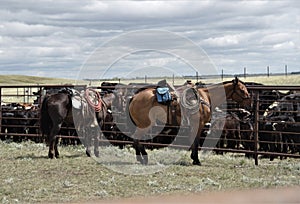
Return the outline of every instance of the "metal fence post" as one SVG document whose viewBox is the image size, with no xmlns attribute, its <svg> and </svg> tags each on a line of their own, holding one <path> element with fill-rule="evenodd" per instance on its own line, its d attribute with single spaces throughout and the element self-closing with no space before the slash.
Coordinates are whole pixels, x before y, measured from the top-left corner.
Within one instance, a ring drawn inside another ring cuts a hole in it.
<svg viewBox="0 0 300 204">
<path fill-rule="evenodd" d="M 3 133 L 1 132 L 2 130 L 2 89 L 0 86 L 0 104 L 1 102 L 0 107 L 0 133 Z"/>
<path fill-rule="evenodd" d="M 254 143 L 255 141 L 254 149 L 255 165 L 258 165 L 258 142 L 259 126 L 259 91 L 256 90 L 255 95 L 254 101 L 255 105 L 254 103 L 255 110 L 254 115 L 255 115 L 254 124 Z"/>
</svg>

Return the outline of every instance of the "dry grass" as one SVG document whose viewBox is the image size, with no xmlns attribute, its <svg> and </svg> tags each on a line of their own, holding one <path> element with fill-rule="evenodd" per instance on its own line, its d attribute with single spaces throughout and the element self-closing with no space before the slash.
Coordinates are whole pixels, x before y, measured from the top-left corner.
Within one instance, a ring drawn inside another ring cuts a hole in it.
<svg viewBox="0 0 300 204">
<path fill-rule="evenodd" d="M 84 84 L 88 85 L 90 83 L 94 86 L 99 86 L 101 83 L 101 81 L 84 81 L 67 79 L 59 78 L 33 77 L 35 76 L 12 75 L 0 75 L 0 85 L 22 85 L 53 84 L 57 85 L 72 84 Z M 271 76 L 270 77 L 264 76 L 249 76 L 246 78 L 240 77 L 241 80 L 249 82 L 253 82 L 262 83 L 266 85 L 300 85 L 300 75 L 287 75 L 289 76 L 281 75 Z M 131 82 L 142 83 L 146 81 L 143 79 L 121 79 L 121 83 L 127 84 Z M 174 84 L 179 85 L 184 83 L 187 79 L 179 78 L 174 78 Z M 220 81 L 220 79 L 216 80 L 217 79 L 201 79 L 202 82 L 209 83 Z M 161 79 L 150 79 L 146 79 L 148 83 L 156 83 Z M 173 78 L 166 78 L 169 83 L 173 82 Z M 224 81 L 233 79 L 233 77 L 223 78 Z"/>
<path fill-rule="evenodd" d="M 78 202 L 100 200 L 107 200 L 132 197 L 147 197 L 155 195 L 171 195 L 188 194 L 211 191 L 223 191 L 236 189 L 269 188 L 287 186 L 299 186 L 300 182 L 300 165 L 299 160 L 291 159 L 281 161 L 277 160 L 270 162 L 264 159 L 260 159 L 259 166 L 255 166 L 253 160 L 249 160 L 240 155 L 234 155 L 228 154 L 224 156 L 208 155 L 201 158 L 203 166 L 192 166 L 189 157 L 190 152 L 182 151 L 173 151 L 177 154 L 182 154 L 181 160 L 174 164 L 170 165 L 162 171 L 146 175 L 134 175 L 118 173 L 98 163 L 94 160 L 85 156 L 84 149 L 82 146 L 76 146 L 60 147 L 61 158 L 52 160 L 47 158 L 47 147 L 43 144 L 36 144 L 31 142 L 15 143 L 8 143 L 0 142 L 0 160 L 1 164 L 0 185 L 0 202 L 5 203 L 26 202 L 30 203 L 37 202 Z M 114 147 L 110 147 L 103 150 L 109 155 L 115 152 L 121 151 L 125 154 L 129 152 L 133 154 L 131 149 L 118 150 Z M 154 155 L 159 155 L 162 150 L 149 151 L 149 156 Z M 130 166 L 136 168 L 148 168 L 132 162 Z M 122 168 L 128 168 L 128 164 L 120 164 Z M 123 157 L 125 163 L 127 158 Z"/>
<path fill-rule="evenodd" d="M 28 85 L 47 84 L 55 84 L 55 85 L 59 84 L 63 85 L 64 84 L 71 84 L 75 83 L 75 80 L 59 78 L 38 77 L 33 76 L 15 75 L 0 75 L 0 85 Z"/>
<path fill-rule="evenodd" d="M 300 76 L 298 75 L 287 75 L 289 76 L 281 75 L 276 75 L 274 76 L 269 76 L 271 77 L 263 76 L 249 76 L 245 78 L 244 77 L 240 77 L 241 80 L 245 82 L 252 82 L 261 83 L 267 85 L 300 85 Z M 133 82 L 140 83 L 145 83 L 145 80 L 146 79 L 121 79 L 120 82 L 126 84 Z M 206 78 L 200 80 L 201 82 L 208 83 L 214 83 L 221 82 L 220 78 L 217 79 L 211 78 L 204 79 Z M 175 78 L 174 80 L 174 84 L 176 85 L 180 85 L 184 83 L 188 79 L 180 78 Z M 148 78 L 146 81 L 148 83 L 157 83 L 157 82 L 162 79 Z M 99 81 L 91 81 L 92 85 L 97 86 L 99 86 L 101 82 Z M 231 80 L 234 78 L 232 77 L 227 77 L 222 80 L 225 81 Z M 173 83 L 173 79 L 171 78 L 166 78 L 169 83 Z M 191 81 L 196 82 L 196 79 Z M 117 81 L 111 81 L 114 82 L 119 82 Z"/>
<path fill-rule="evenodd" d="M 196 192 L 219 191 L 224 191 L 236 189 L 273 188 L 288 186 L 300 186 L 300 160 L 294 159 L 269 161 L 265 159 L 259 160 L 259 166 L 255 166 L 253 160 L 249 160 L 240 155 L 228 154 L 224 156 L 209 155 L 201 158 L 202 166 L 193 166 L 189 157 L 190 152 L 174 150 L 174 154 L 181 154 L 180 160 L 161 171 L 146 175 L 135 175 L 118 173 L 111 168 L 126 169 L 130 168 L 139 169 L 151 168 L 151 166 L 145 167 L 133 162 L 128 155 L 134 155 L 132 148 L 121 150 L 112 147 L 103 149 L 102 156 L 105 161 L 111 155 L 116 154 L 126 162 L 130 162 L 131 165 L 118 165 L 106 167 L 99 164 L 94 160 L 86 157 L 82 146 L 76 146 L 60 147 L 61 158 L 52 160 L 47 158 L 47 147 L 43 144 L 37 144 L 29 142 L 18 143 L 0 142 L 0 161 L 1 165 L 0 182 L 0 203 L 9 203 L 62 202 L 75 202 L 105 200 L 134 197 L 147 197 L 155 195 L 191 194 Z M 70 82 L 63 79 L 54 79 L 17 76 L 0 76 L 0 84 L 38 84 L 64 84 Z M 277 85 L 300 85 L 300 75 L 287 76 L 259 77 L 249 77 L 241 80 Z M 148 151 L 150 156 L 161 162 L 163 155 L 163 150 Z M 179 81 L 175 83 L 180 85 L 184 81 Z M 92 85 L 100 85 L 99 81 Z M 231 80 L 231 78 L 223 80 Z"/>
<path fill-rule="evenodd" d="M 78 81 L 69 79 L 57 78 L 37 77 L 33 76 L 15 75 L 0 75 L 0 86 L 16 86 L 37 85 L 71 85 L 76 83 L 77 82 L 81 84 L 85 84 L 85 85 L 89 82 L 83 81 Z M 12 102 L 27 103 L 32 103 L 35 98 L 36 100 L 36 97 L 28 96 L 28 97 L 21 96 L 24 95 L 32 95 L 33 92 L 37 92 L 39 88 L 35 88 L 22 87 L 18 88 L 2 88 L 1 90 L 2 98 L 0 99 L 4 102 L 8 103 Z M 17 95 L 21 95 L 18 98 Z M 4 95 L 11 95 L 7 96 L 3 96 Z M 11 96 L 12 95 L 14 95 L 16 96 Z"/>
</svg>

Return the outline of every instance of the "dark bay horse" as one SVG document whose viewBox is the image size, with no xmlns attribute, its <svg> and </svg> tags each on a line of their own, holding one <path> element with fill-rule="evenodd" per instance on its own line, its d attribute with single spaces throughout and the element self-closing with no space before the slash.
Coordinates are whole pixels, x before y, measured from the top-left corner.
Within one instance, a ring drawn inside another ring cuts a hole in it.
<svg viewBox="0 0 300 204">
<path fill-rule="evenodd" d="M 206 88 L 181 87 L 175 91 L 182 92 L 195 92 L 197 100 L 192 100 L 185 102 L 188 98 L 183 97 L 183 99 L 180 99 L 176 106 L 176 120 L 179 125 L 183 123 L 185 118 L 189 118 L 190 133 L 189 137 L 192 151 L 191 156 L 194 165 L 201 165 L 198 156 L 198 150 L 200 137 L 203 129 L 206 123 L 210 122 L 212 112 L 215 108 L 223 103 L 228 99 L 232 99 L 242 106 L 250 106 L 251 102 L 250 97 L 245 84 L 236 77 L 234 80 L 212 85 Z M 137 160 L 144 164 L 148 164 L 148 157 L 144 147 L 139 142 L 144 135 L 155 125 L 156 121 L 160 121 L 166 124 L 168 118 L 172 117 L 172 114 L 166 105 L 158 103 L 156 97 L 155 92 L 156 92 L 155 88 L 147 88 L 134 95 L 130 104 L 129 105 L 129 113 L 133 122 L 136 126 L 136 130 L 132 137 L 135 139 L 135 146 Z M 189 111 L 184 104 L 188 103 L 195 104 L 198 99 L 196 111 Z"/>
<path fill-rule="evenodd" d="M 49 152 L 48 154 L 49 158 L 59 157 L 59 153 L 57 147 L 58 140 L 57 136 L 63 123 L 69 124 L 70 126 L 74 125 L 76 127 L 76 131 L 79 132 L 78 135 L 83 136 L 85 142 L 87 155 L 90 157 L 91 153 L 90 147 L 92 139 L 94 139 L 94 152 L 95 156 L 99 157 L 99 152 L 98 147 L 99 143 L 100 129 L 103 125 L 103 124 L 108 112 L 107 111 L 111 105 L 115 97 L 114 93 L 106 94 L 102 97 L 94 91 L 89 91 L 93 94 L 85 95 L 89 92 L 85 90 L 85 94 L 81 94 L 76 96 L 79 97 L 79 102 L 71 101 L 76 97 L 69 92 L 56 93 L 50 95 L 46 95 L 43 101 L 41 109 L 41 118 L 40 123 L 41 131 L 43 135 L 47 135 L 47 141 L 49 145 Z M 79 107 L 73 108 L 75 107 L 71 104 L 76 102 L 77 104 L 79 103 Z M 87 98 L 93 96 L 93 101 Z"/>
</svg>

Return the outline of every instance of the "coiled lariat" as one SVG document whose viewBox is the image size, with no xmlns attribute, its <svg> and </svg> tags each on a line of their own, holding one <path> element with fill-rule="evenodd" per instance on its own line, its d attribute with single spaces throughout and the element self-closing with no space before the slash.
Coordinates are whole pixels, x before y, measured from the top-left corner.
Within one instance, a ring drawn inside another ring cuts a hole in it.
<svg viewBox="0 0 300 204">
<path fill-rule="evenodd" d="M 102 100 L 100 95 L 99 92 L 93 89 L 91 89 L 87 88 L 85 91 L 85 97 L 88 103 L 91 107 L 95 109 L 96 112 L 100 112 L 100 111 L 102 107 Z M 90 92 L 93 92 L 95 94 L 96 98 L 95 104 L 94 101 L 92 101 L 90 96 Z"/>
</svg>

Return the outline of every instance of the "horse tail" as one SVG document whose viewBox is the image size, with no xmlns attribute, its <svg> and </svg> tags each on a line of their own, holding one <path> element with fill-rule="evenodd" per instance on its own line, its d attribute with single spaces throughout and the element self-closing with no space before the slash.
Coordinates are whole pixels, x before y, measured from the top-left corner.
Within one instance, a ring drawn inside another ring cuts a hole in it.
<svg viewBox="0 0 300 204">
<path fill-rule="evenodd" d="M 47 103 L 48 101 L 48 97 L 46 96 L 43 100 L 40 113 L 40 128 L 43 135 L 49 135 L 51 130 L 51 128 L 50 128 L 52 125 L 52 121 L 48 112 L 48 107 Z"/>
</svg>

